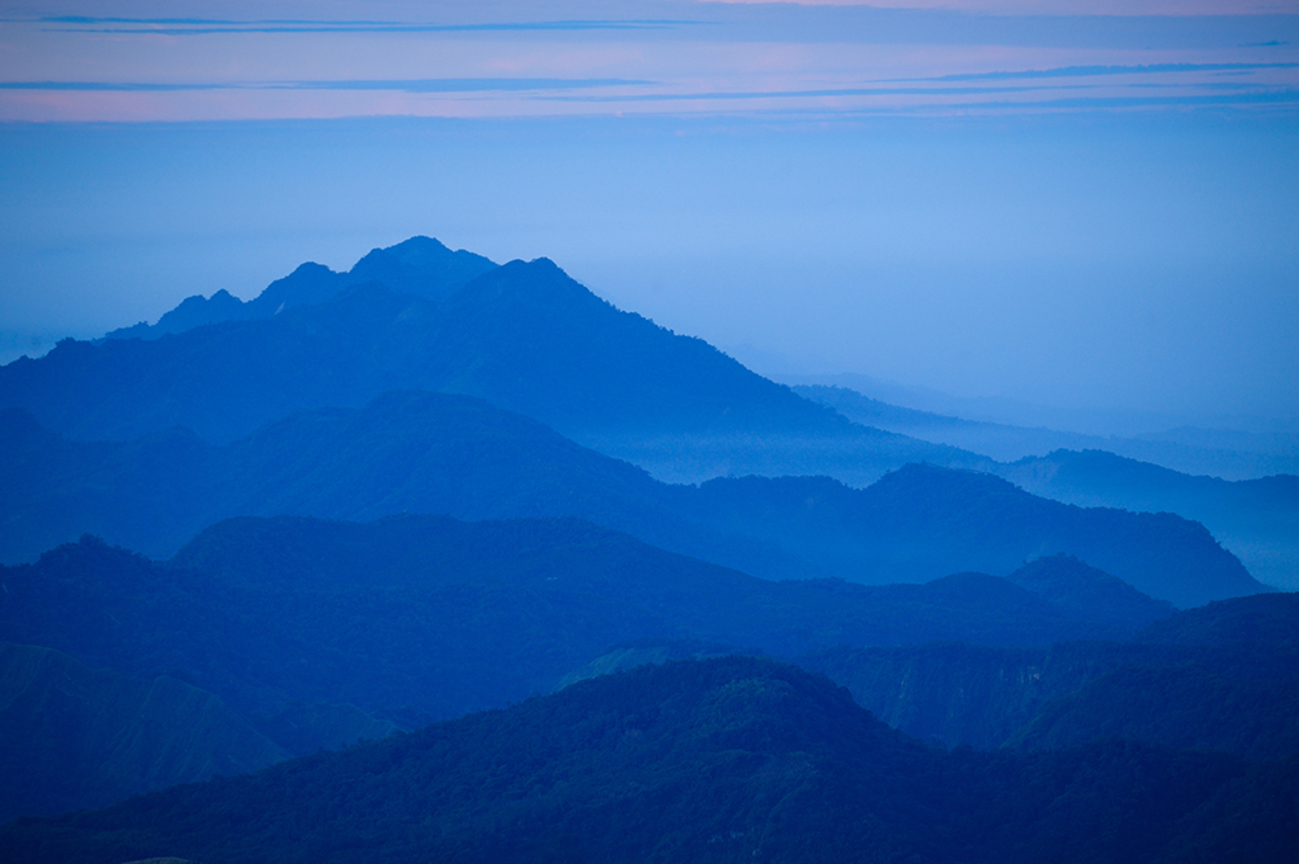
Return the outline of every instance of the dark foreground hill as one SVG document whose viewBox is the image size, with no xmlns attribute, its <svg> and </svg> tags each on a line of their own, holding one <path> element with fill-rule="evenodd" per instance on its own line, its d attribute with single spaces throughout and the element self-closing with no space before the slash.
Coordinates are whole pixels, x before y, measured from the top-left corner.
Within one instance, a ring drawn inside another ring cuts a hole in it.
<svg viewBox="0 0 1299 864">
<path fill-rule="evenodd" d="M 1134 862 L 1216 860 L 1229 848 L 1243 860 L 1278 861 L 1295 848 L 1294 808 L 1299 805 L 1292 764 L 1249 765 L 1225 756 L 1173 753 L 1117 743 L 1029 756 L 936 751 L 887 728 L 828 681 L 787 666 L 748 657 L 655 666 L 580 683 L 556 694 L 335 753 L 302 758 L 252 775 L 169 789 L 98 811 L 14 822 L 0 829 L 0 853 L 10 862 L 105 864 L 161 856 L 223 862 L 590 861 Z M 1250 809 L 1265 794 L 1267 808 Z"/>
<path fill-rule="evenodd" d="M 699 486 L 666 486 L 630 465 L 582 448 L 539 423 L 468 397 L 406 392 L 385 394 L 362 409 L 323 409 L 298 413 L 226 446 L 209 445 L 181 429 L 126 442 L 72 442 L 44 430 L 21 411 L 0 411 L 0 442 L 9 458 L 0 463 L 0 561 L 31 560 L 45 549 L 88 532 L 156 557 L 168 557 L 203 527 L 232 516 L 289 514 L 364 520 L 402 512 L 444 513 L 468 519 L 576 516 L 629 533 L 654 545 L 764 577 L 838 577 L 867 583 L 920 582 L 963 570 L 1006 575 L 1030 559 L 1067 552 L 1153 596 L 1184 606 L 1265 590 L 1200 526 L 1174 515 L 1077 508 L 1033 496 L 993 476 L 913 464 L 860 491 L 826 478 L 720 478 Z"/>
<path fill-rule="evenodd" d="M 1073 598 L 1091 583 L 1110 594 L 1115 580 L 1068 559 L 1047 559 L 1024 569 L 1049 584 L 1046 596 L 996 577 L 967 573 L 920 585 L 864 586 L 826 580 L 774 583 L 655 549 L 626 536 L 571 519 L 467 523 L 436 516 L 395 516 L 368 525 L 290 517 L 233 519 L 208 529 L 163 565 L 89 539 L 48 552 L 37 564 L 0 569 L 0 638 L 55 647 L 0 653 L 0 765 L 0 817 L 103 805 L 123 795 L 264 764 L 482 708 L 504 705 L 553 688 L 608 656 L 641 657 L 633 646 L 696 653 L 764 652 L 784 656 L 840 644 L 886 645 L 957 639 L 993 644 L 1042 645 L 1057 639 L 1129 635 L 1135 622 L 1166 617 L 1173 609 L 1132 590 L 1121 604 L 1089 607 Z"/>
</svg>

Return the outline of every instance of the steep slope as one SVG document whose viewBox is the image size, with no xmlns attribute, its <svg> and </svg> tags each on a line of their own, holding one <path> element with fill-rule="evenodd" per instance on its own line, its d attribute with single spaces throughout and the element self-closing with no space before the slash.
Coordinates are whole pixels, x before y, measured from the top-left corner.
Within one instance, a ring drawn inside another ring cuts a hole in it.
<svg viewBox="0 0 1299 864">
<path fill-rule="evenodd" d="M 798 656 L 799 666 L 824 674 L 849 689 L 858 703 L 895 728 L 922 739 L 940 741 L 949 746 L 968 745 L 986 750 L 1003 746 L 1051 700 L 1075 692 L 1089 682 L 1129 662 L 1150 660 L 1153 651 L 1110 643 L 1066 643 L 1040 647 L 977 646 L 960 642 L 891 648 L 842 646 Z"/>
<path fill-rule="evenodd" d="M 827 681 L 786 666 L 747 657 L 670 664 L 582 682 L 551 696 L 343 751 L 289 762 L 254 775 L 171 789 L 101 811 L 11 824 L 0 830 L 0 850 L 9 862 L 113 862 L 162 855 L 233 862 L 272 861 L 748 861 L 1149 861 L 1165 849 L 1196 845 L 1181 821 L 1208 805 L 1232 807 L 1233 781 L 1250 776 L 1236 760 L 1112 745 L 1035 756 L 944 754 L 888 729 Z M 1289 835 L 1284 808 L 1274 807 L 1248 827 L 1272 841 Z M 1233 823 L 1218 819 L 1209 826 L 1218 842 L 1235 840 Z"/>
<path fill-rule="evenodd" d="M 846 434 L 850 425 L 835 413 L 795 396 L 790 390 L 753 373 L 700 339 L 678 336 L 633 313 L 622 312 L 590 292 L 545 258 L 527 264 L 513 262 L 469 284 L 448 301 L 433 337 L 437 343 L 437 376 L 449 391 L 470 393 L 563 429 L 632 429 L 643 432 L 790 431 Z"/>
<path fill-rule="evenodd" d="M 17 457 L 0 465 L 0 560 L 31 560 L 44 548 L 89 532 L 163 558 L 204 527 L 228 516 L 292 514 L 366 520 L 401 512 L 444 513 L 470 519 L 527 516 L 577 516 L 626 532 L 655 545 L 765 577 L 839 577 L 867 583 L 919 582 L 962 571 L 1008 574 L 1028 559 L 1058 553 L 1070 553 L 1152 595 L 1184 606 L 1264 589 L 1199 526 L 1174 516 L 1083 509 L 1036 498 L 993 476 L 911 465 L 860 491 L 825 478 L 720 479 L 698 486 L 665 486 L 635 467 L 586 450 L 534 421 L 463 396 L 391 392 L 359 410 L 329 409 L 301 412 L 226 447 L 213 447 L 179 431 L 119 444 L 70 442 L 50 435 L 20 413 L 0 412 L 0 437 Z"/>
<path fill-rule="evenodd" d="M 836 648 L 804 655 L 797 662 L 848 687 L 859 703 L 902 731 L 954 745 L 1048 749 L 1108 738 L 1122 738 L 1169 747 L 1224 750 L 1253 758 L 1282 758 L 1299 749 L 1295 699 L 1299 689 L 1299 645 L 1292 636 L 1296 595 L 1270 594 L 1230 600 L 1182 612 L 1156 623 L 1127 643 L 1070 643 L 1028 648 L 951 644 L 887 648 Z"/>
<path fill-rule="evenodd" d="M 177 784 L 256 771 L 291 755 L 259 732 L 212 694 L 164 675 L 147 681 L 104 670 L 88 668 L 67 655 L 50 649 L 0 642 L 0 822 L 21 815 L 40 815 L 105 805 L 129 796 Z"/>
<path fill-rule="evenodd" d="M 1022 747 L 1049 748 L 1102 738 L 1127 738 L 1176 748 L 1226 750 L 1256 759 L 1287 757 L 1299 751 L 1299 594 L 1269 594 L 1217 602 L 1153 623 L 1134 638 L 1132 648 L 1149 653 L 1146 658 L 1117 667 L 1078 690 L 1047 703 L 1009 743 Z"/>
</svg>

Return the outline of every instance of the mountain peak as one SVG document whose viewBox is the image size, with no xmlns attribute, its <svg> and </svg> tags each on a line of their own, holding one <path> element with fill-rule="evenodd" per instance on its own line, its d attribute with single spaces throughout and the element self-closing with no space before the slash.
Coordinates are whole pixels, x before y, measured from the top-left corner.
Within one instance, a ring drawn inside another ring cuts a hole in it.
<svg viewBox="0 0 1299 864">
<path fill-rule="evenodd" d="M 497 267 L 495 263 L 484 257 L 462 250 L 453 251 L 435 238 L 419 235 L 389 247 L 372 249 L 347 272 L 337 272 L 315 262 L 304 262 L 286 276 L 274 281 L 253 300 L 243 302 L 222 289 L 208 298 L 198 295 L 188 297 L 151 326 L 145 322 L 111 331 L 104 339 L 155 339 L 167 333 L 182 333 L 205 325 L 233 321 L 271 318 L 292 307 L 319 304 L 358 284 L 380 282 L 396 293 L 416 295 L 439 302 L 445 300 L 466 283 Z"/>
<path fill-rule="evenodd" d="M 349 284 L 366 281 L 380 281 L 399 293 L 413 294 L 439 302 L 445 300 L 461 287 L 477 277 L 497 268 L 495 263 L 484 257 L 462 250 L 452 251 L 438 240 L 424 236 L 417 236 L 390 247 L 374 249 L 360 260 L 345 277 Z"/>
<path fill-rule="evenodd" d="M 381 249 L 406 263 L 415 264 L 422 258 L 433 257 L 443 257 L 454 254 L 447 246 L 437 239 L 423 235 L 416 235 L 404 241 Z"/>
<path fill-rule="evenodd" d="M 1119 619 L 1135 630 L 1160 619 L 1172 616 L 1176 610 L 1168 601 L 1155 599 L 1115 576 L 1088 565 L 1074 555 L 1061 553 L 1041 557 L 1029 562 L 1006 577 L 1010 581 L 1036 593 L 1067 610 L 1076 617 L 1114 620 Z"/>
</svg>

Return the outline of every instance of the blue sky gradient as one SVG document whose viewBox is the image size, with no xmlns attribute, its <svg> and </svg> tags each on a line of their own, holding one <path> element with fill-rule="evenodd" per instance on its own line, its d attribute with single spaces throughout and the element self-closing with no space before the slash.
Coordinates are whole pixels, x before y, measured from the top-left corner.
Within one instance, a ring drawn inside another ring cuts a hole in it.
<svg viewBox="0 0 1299 864">
<path fill-rule="evenodd" d="M 960 10 L 670 2 L 226 4 L 72 3 L 0 8 L 0 255 L 0 361 L 64 335 L 89 336 L 161 314 L 185 296 L 225 289 L 246 298 L 308 258 L 345 268 L 367 251 L 421 232 L 501 260 L 547 255 L 610 301 L 727 348 L 762 371 L 853 372 L 972 397 L 997 396 L 1054 405 L 1144 411 L 1195 423 L 1299 422 L 1299 16 L 1283 4 L 1259 5 L 1251 15 L 1102 15 L 1104 4 L 989 3 Z M 1233 11 L 1207 1 L 1182 7 L 1205 14 Z M 1154 0 L 1131 11 L 1168 11 Z"/>
</svg>

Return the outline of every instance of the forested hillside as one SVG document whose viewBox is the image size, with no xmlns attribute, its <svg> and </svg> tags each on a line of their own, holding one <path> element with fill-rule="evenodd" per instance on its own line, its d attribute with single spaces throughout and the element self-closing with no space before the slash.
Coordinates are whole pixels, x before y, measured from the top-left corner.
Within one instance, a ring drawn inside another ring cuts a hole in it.
<svg viewBox="0 0 1299 864">
<path fill-rule="evenodd" d="M 724 861 L 1135 861 L 1211 859 L 1229 848 L 1251 860 L 1278 860 L 1297 840 L 1290 813 L 1299 802 L 1289 763 L 1250 764 L 1222 755 L 1178 753 L 1114 743 L 1033 755 L 944 753 L 890 730 L 826 680 L 770 661 L 732 658 L 674 663 L 579 683 L 555 695 L 343 751 L 295 760 L 254 775 L 174 788 L 104 810 L 44 820 L 24 820 L 0 829 L 0 850 L 12 862 L 111 862 L 167 855 L 234 862 L 485 860 Z M 1247 810 L 1263 788 L 1271 797 L 1266 810 Z"/>
</svg>

